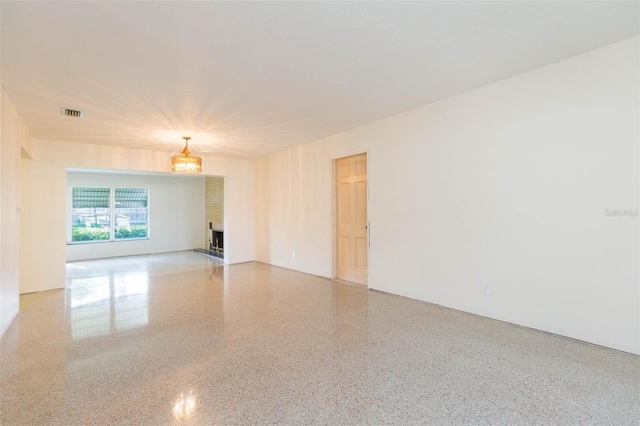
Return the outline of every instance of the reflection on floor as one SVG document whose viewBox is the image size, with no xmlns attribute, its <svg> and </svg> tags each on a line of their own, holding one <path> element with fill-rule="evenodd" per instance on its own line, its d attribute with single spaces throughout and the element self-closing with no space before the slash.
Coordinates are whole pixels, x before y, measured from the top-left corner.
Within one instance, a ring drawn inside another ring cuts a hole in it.
<svg viewBox="0 0 640 426">
<path fill-rule="evenodd" d="M 71 339 L 81 339 L 105 334 L 118 330 L 123 330 L 143 326 L 148 323 L 148 277 L 146 272 L 121 272 L 81 278 L 69 278 L 67 284 L 67 304 L 70 317 L 69 322 Z"/>
<path fill-rule="evenodd" d="M 459 424 L 585 424 L 638 424 L 640 420 L 640 358 L 412 300 L 258 263 L 224 266 L 220 261 L 190 252 L 68 263 L 66 289 L 22 296 L 20 314 L 0 342 L 0 425 L 204 424 Z"/>
</svg>

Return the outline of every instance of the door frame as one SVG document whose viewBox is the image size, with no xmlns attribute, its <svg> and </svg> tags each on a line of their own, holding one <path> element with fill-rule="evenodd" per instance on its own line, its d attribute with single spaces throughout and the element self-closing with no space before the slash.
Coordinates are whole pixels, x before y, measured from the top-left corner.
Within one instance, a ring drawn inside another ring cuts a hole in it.
<svg viewBox="0 0 640 426">
<path fill-rule="evenodd" d="M 331 210 L 332 222 L 332 279 L 337 280 L 337 268 L 338 248 L 337 237 L 338 229 L 337 212 L 338 196 L 337 161 L 342 159 L 359 155 L 366 154 L 367 164 L 367 251 L 367 282 L 366 287 L 370 289 L 370 254 L 371 250 L 370 235 L 371 226 L 369 213 L 370 207 L 370 183 L 369 179 L 370 171 L 370 153 L 368 150 L 353 153 L 331 159 L 331 174 L 332 196 L 332 206 Z"/>
</svg>

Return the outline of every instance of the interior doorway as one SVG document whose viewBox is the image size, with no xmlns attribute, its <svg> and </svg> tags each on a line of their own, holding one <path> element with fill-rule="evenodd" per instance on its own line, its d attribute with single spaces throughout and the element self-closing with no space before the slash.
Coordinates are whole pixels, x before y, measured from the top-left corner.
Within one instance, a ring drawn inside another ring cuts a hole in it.
<svg viewBox="0 0 640 426">
<path fill-rule="evenodd" d="M 364 285 L 368 284 L 368 226 L 367 203 L 368 199 L 367 178 L 367 154 L 365 153 L 335 160 L 336 202 L 335 210 L 336 214 L 336 278 L 343 280 Z"/>
</svg>

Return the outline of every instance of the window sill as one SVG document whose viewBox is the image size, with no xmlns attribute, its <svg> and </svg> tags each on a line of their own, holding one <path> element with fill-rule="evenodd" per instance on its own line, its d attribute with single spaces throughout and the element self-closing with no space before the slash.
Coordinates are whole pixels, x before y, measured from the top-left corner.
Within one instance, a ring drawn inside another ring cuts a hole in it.
<svg viewBox="0 0 640 426">
<path fill-rule="evenodd" d="M 149 240 L 151 238 L 147 237 L 143 237 L 145 238 L 132 238 L 124 239 L 102 240 L 97 240 L 81 241 L 77 241 L 71 242 L 67 241 L 66 245 L 77 245 L 92 244 L 113 243 L 139 241 Z"/>
</svg>

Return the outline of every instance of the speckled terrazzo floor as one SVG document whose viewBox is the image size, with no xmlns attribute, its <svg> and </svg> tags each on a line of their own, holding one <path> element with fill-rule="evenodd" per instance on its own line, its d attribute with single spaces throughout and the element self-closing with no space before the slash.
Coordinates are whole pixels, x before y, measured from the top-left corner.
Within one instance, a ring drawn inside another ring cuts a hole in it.
<svg viewBox="0 0 640 426">
<path fill-rule="evenodd" d="M 71 263 L 67 268 L 67 289 L 22 296 L 20 314 L 0 341 L 0 423 L 4 425 L 219 424 L 325 424 L 330 425 L 385 424 L 640 424 L 640 358 L 420 302 L 258 263 L 224 266 L 216 260 L 190 252 L 168 254 Z"/>
</svg>

